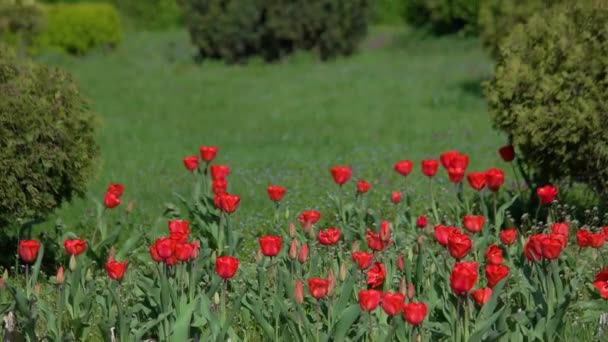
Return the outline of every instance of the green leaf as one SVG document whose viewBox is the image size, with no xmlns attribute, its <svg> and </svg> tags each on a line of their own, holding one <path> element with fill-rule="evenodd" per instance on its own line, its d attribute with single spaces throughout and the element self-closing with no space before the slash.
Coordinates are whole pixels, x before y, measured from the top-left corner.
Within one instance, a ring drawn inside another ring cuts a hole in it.
<svg viewBox="0 0 608 342">
<path fill-rule="evenodd" d="M 360 308 L 358 304 L 353 304 L 342 311 L 340 318 L 334 325 L 331 336 L 333 341 L 345 341 L 347 332 L 359 317 L 361 312 Z"/>
</svg>

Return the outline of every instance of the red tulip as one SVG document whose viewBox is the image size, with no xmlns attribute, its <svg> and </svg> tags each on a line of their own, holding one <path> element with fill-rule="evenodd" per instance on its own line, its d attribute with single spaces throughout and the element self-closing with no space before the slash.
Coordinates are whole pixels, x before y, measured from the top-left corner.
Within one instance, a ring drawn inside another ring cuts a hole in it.
<svg viewBox="0 0 608 342">
<path fill-rule="evenodd" d="M 304 301 L 303 289 L 303 285 L 301 280 L 297 280 L 296 283 L 294 291 L 294 296 L 296 303 L 300 304 L 301 305 Z"/>
<path fill-rule="evenodd" d="M 461 154 L 457 151 L 449 151 L 440 155 L 440 160 L 445 169 L 449 171 L 450 168 L 458 168 L 462 169 L 463 174 L 468 165 L 468 155 L 464 154 Z"/>
<path fill-rule="evenodd" d="M 228 193 L 219 195 L 219 202 L 220 208 L 223 212 L 227 213 L 231 213 L 235 212 L 238 207 L 239 201 L 240 203 L 240 197 L 237 195 L 226 194 Z"/>
<path fill-rule="evenodd" d="M 427 160 L 423 160 L 421 164 L 421 169 L 423 174 L 428 177 L 432 177 L 436 174 L 438 167 L 438 161 L 434 159 L 429 159 Z"/>
<path fill-rule="evenodd" d="M 27 264 L 31 264 L 35 262 L 37 258 L 39 252 L 40 246 L 40 242 L 33 240 L 20 240 L 18 248 L 18 253 L 23 263 Z"/>
<path fill-rule="evenodd" d="M 114 280 L 121 280 L 123 277 L 126 269 L 127 263 L 126 261 L 122 262 L 119 262 L 113 259 L 115 258 L 111 256 L 107 263 L 105 264 L 105 268 L 107 272 L 109 277 Z"/>
<path fill-rule="evenodd" d="M 553 223 L 551 226 L 551 230 L 553 234 L 556 234 L 564 236 L 563 242 L 564 242 L 563 248 L 567 245 L 567 239 L 569 235 L 569 228 L 568 223 L 562 222 L 560 223 Z"/>
<path fill-rule="evenodd" d="M 450 276 L 450 285 L 453 291 L 458 295 L 464 295 L 470 291 L 474 286 L 477 281 L 478 275 L 477 262 L 456 262 Z"/>
<path fill-rule="evenodd" d="M 116 197 L 120 197 L 123 195 L 124 191 L 124 186 L 121 184 L 116 184 L 110 183 L 106 191 L 106 193 L 110 193 L 116 196 Z"/>
<path fill-rule="evenodd" d="M 608 267 L 596 274 L 596 276 L 593 283 L 594 287 L 600 292 L 600 296 L 605 299 L 608 299 Z"/>
<path fill-rule="evenodd" d="M 296 259 L 297 255 L 297 240 L 294 238 L 291 243 L 288 253 L 289 258 L 293 260 Z"/>
<path fill-rule="evenodd" d="M 390 241 L 386 242 L 381 239 L 380 234 L 375 233 L 370 230 L 366 230 L 366 238 L 368 246 L 371 250 L 379 252 L 384 250 L 384 248 L 390 244 Z"/>
<path fill-rule="evenodd" d="M 504 265 L 490 265 L 485 266 L 486 277 L 488 281 L 488 287 L 492 288 L 499 282 L 509 274 L 509 268 Z"/>
<path fill-rule="evenodd" d="M 524 253 L 526 257 L 529 261 L 538 261 L 543 257 L 542 248 L 542 244 L 547 235 L 544 234 L 537 234 L 529 237 L 527 242 L 524 247 Z"/>
<path fill-rule="evenodd" d="M 505 177 L 504 172 L 498 169 L 494 168 L 493 168 L 486 171 L 486 184 L 487 186 L 490 190 L 495 192 L 499 190 L 502 185 L 503 185 Z"/>
<path fill-rule="evenodd" d="M 366 283 L 373 288 L 376 288 L 382 285 L 386 276 L 386 272 L 385 268 L 383 264 L 376 261 L 371 268 L 367 272 L 367 279 Z"/>
<path fill-rule="evenodd" d="M 177 259 L 175 255 L 175 254 L 166 259 L 164 261 L 167 266 L 173 266 L 177 264 Z"/>
<path fill-rule="evenodd" d="M 447 170 L 448 172 L 448 176 L 451 182 L 456 183 L 457 183 L 461 182 L 465 174 L 465 169 L 458 167 L 451 167 Z"/>
<path fill-rule="evenodd" d="M 502 249 L 495 244 L 492 244 L 487 247 L 485 254 L 485 258 L 487 263 L 490 264 L 499 265 L 503 263 Z"/>
<path fill-rule="evenodd" d="M 394 164 L 394 170 L 398 173 L 403 176 L 408 176 L 411 172 L 413 167 L 413 163 L 409 160 L 402 160 Z"/>
<path fill-rule="evenodd" d="M 418 325 L 425 319 L 427 312 L 427 307 L 425 303 L 419 302 L 412 302 L 403 305 L 404 317 L 405 321 L 414 326 Z"/>
<path fill-rule="evenodd" d="M 216 156 L 218 151 L 218 148 L 214 146 L 202 146 L 198 148 L 201 156 L 201 159 L 208 163 L 213 160 Z"/>
<path fill-rule="evenodd" d="M 402 197 L 402 193 L 398 191 L 393 191 L 391 195 L 391 201 L 393 204 L 397 204 L 401 202 Z"/>
<path fill-rule="evenodd" d="M 428 223 L 428 221 L 425 215 L 422 215 L 418 217 L 416 221 L 416 226 L 419 228 L 423 228 L 427 227 Z"/>
<path fill-rule="evenodd" d="M 558 189 L 556 187 L 549 185 L 545 185 L 545 186 L 537 188 L 536 192 L 539 200 L 541 204 L 546 205 L 551 204 L 555 199 L 558 193 Z"/>
<path fill-rule="evenodd" d="M 216 181 L 217 180 L 225 180 L 225 178 L 229 176 L 230 172 L 230 167 L 227 165 L 211 165 L 210 169 L 211 171 L 212 180 Z"/>
<path fill-rule="evenodd" d="M 163 259 L 158 253 L 158 249 L 157 251 L 156 245 L 150 245 L 149 248 L 150 253 L 151 257 L 155 262 L 159 263 L 163 261 Z"/>
<path fill-rule="evenodd" d="M 603 246 L 604 242 L 604 236 L 602 232 L 597 232 L 599 233 L 590 234 L 589 239 L 590 243 L 590 247 L 595 248 L 600 248 Z"/>
<path fill-rule="evenodd" d="M 302 226 L 305 230 L 307 233 L 310 228 L 313 225 L 320 219 L 321 215 L 321 213 L 317 211 L 313 210 L 308 210 L 310 211 L 305 211 L 300 214 L 299 217 L 299 221 Z"/>
<path fill-rule="evenodd" d="M 259 239 L 260 248 L 262 252 L 265 256 L 272 257 L 278 255 L 281 249 L 282 245 L 282 237 L 278 236 L 267 235 Z"/>
<path fill-rule="evenodd" d="M 483 306 L 492 296 L 492 288 L 488 287 L 478 289 L 471 292 L 471 296 L 474 300 L 479 306 Z"/>
<path fill-rule="evenodd" d="M 163 259 L 166 263 L 166 260 L 170 258 L 174 254 L 175 250 L 176 241 L 170 238 L 160 238 L 155 241 L 155 246 L 159 257 Z"/>
<path fill-rule="evenodd" d="M 224 194 L 227 192 L 227 188 L 228 184 L 227 181 L 223 180 L 215 180 L 213 181 L 212 182 L 212 190 L 215 195 L 219 195 Z M 218 205 L 215 206 L 219 206 L 219 203 Z"/>
<path fill-rule="evenodd" d="M 380 237 L 383 242 L 386 242 L 390 241 L 390 235 L 391 237 L 390 228 L 390 223 L 387 221 L 382 221 L 380 228 Z"/>
<path fill-rule="evenodd" d="M 405 270 L 404 257 L 403 253 L 399 253 L 398 255 L 397 262 L 397 268 L 401 271 L 403 272 Z"/>
<path fill-rule="evenodd" d="M 379 305 L 382 293 L 380 291 L 371 289 L 372 290 L 363 290 L 359 291 L 358 296 L 359 305 L 363 311 L 372 311 L 376 309 Z"/>
<path fill-rule="evenodd" d="M 188 238 L 190 232 L 189 229 L 189 221 L 181 220 L 168 220 L 168 227 L 170 235 L 170 238 L 178 242 L 185 242 Z"/>
<path fill-rule="evenodd" d="M 602 232 L 604 235 L 605 239 L 608 239 L 608 226 L 604 226 L 606 227 L 602 227 Z"/>
<path fill-rule="evenodd" d="M 120 205 L 121 201 L 119 197 L 113 193 L 107 191 L 104 197 L 104 206 L 109 209 L 112 209 Z"/>
<path fill-rule="evenodd" d="M 463 219 L 464 227 L 470 232 L 475 233 L 479 233 L 482 229 L 485 221 L 485 217 L 483 216 L 467 215 L 463 217 Z"/>
<path fill-rule="evenodd" d="M 472 243 L 468 235 L 459 233 L 451 233 L 448 238 L 448 249 L 452 257 L 459 260 L 465 257 L 468 253 L 472 247 Z"/>
<path fill-rule="evenodd" d="M 286 191 L 286 188 L 279 186 L 268 185 L 267 190 L 270 200 L 274 202 L 279 202 L 283 197 Z"/>
<path fill-rule="evenodd" d="M 440 224 L 434 227 L 434 234 L 435 238 L 439 244 L 443 246 L 447 246 L 448 244 L 448 240 L 450 235 L 454 233 L 462 234 L 461 230 L 457 228 L 449 226 L 445 226 Z"/>
<path fill-rule="evenodd" d="M 577 231 L 576 237 L 577 245 L 582 248 L 587 247 L 589 247 L 591 243 L 590 238 L 591 234 L 588 230 L 584 229 L 581 229 Z"/>
<path fill-rule="evenodd" d="M 541 242 L 542 255 L 544 258 L 552 260 L 558 258 L 564 246 L 564 242 L 563 235 L 557 234 L 548 234 L 546 238 Z"/>
<path fill-rule="evenodd" d="M 514 243 L 517 236 L 517 231 L 514 227 L 509 229 L 505 229 L 500 232 L 500 238 L 501 242 L 505 245 L 511 245 Z"/>
<path fill-rule="evenodd" d="M 514 159 L 515 155 L 513 146 L 511 145 L 508 145 L 501 147 L 498 151 L 502 159 L 506 162 L 510 162 Z"/>
<path fill-rule="evenodd" d="M 307 261 L 308 255 L 308 247 L 307 243 L 303 243 L 301 247 L 300 246 L 300 251 L 298 257 L 298 261 L 302 264 Z"/>
<path fill-rule="evenodd" d="M 191 156 L 183 158 L 184 167 L 185 166 L 187 170 L 192 171 L 196 170 L 198 167 L 199 161 L 198 156 Z"/>
<path fill-rule="evenodd" d="M 341 231 L 339 228 L 331 227 L 325 230 L 319 231 L 318 236 L 318 240 L 321 245 L 323 245 L 327 246 L 336 244 L 339 240 L 341 235 Z"/>
<path fill-rule="evenodd" d="M 347 182 L 351 177 L 352 175 L 352 171 L 351 167 L 345 166 L 335 166 L 330 169 L 333 178 L 336 184 L 340 185 L 340 186 Z"/>
<path fill-rule="evenodd" d="M 358 269 L 360 270 L 364 270 L 370 267 L 373 261 L 374 257 L 375 256 L 371 253 L 363 252 L 353 252 L 352 254 L 352 258 L 357 264 Z"/>
<path fill-rule="evenodd" d="M 69 240 L 65 240 L 64 243 L 64 247 L 67 254 L 70 255 L 77 256 L 81 254 L 86 250 L 87 244 L 86 242 L 80 239 L 73 239 Z"/>
<path fill-rule="evenodd" d="M 309 290 L 311 294 L 315 299 L 319 300 L 326 296 L 328 292 L 329 286 L 329 281 L 328 279 L 316 278 L 309 278 L 308 280 L 308 284 Z"/>
<path fill-rule="evenodd" d="M 216 266 L 215 264 L 216 273 L 222 278 L 226 280 L 232 278 L 236 274 L 239 264 L 239 260 L 231 256 L 221 256 L 216 259 Z"/>
<path fill-rule="evenodd" d="M 192 244 L 188 243 L 178 242 L 175 247 L 175 254 L 174 252 L 175 257 L 178 261 L 185 262 L 191 259 L 193 251 L 194 248 Z"/>
<path fill-rule="evenodd" d="M 402 293 L 396 292 L 395 293 L 391 292 L 384 292 L 382 295 L 382 303 L 381 305 L 386 314 L 392 316 L 396 315 L 402 312 L 404 307 L 405 297 Z"/>
<path fill-rule="evenodd" d="M 472 189 L 477 190 L 481 190 L 485 187 L 486 183 L 486 174 L 482 172 L 472 172 L 467 175 L 467 178 L 468 182 Z"/>
<path fill-rule="evenodd" d="M 363 194 L 368 192 L 370 190 L 371 184 L 364 180 L 359 180 L 357 183 L 356 188 L 357 186 L 357 191 L 359 194 Z"/>
</svg>

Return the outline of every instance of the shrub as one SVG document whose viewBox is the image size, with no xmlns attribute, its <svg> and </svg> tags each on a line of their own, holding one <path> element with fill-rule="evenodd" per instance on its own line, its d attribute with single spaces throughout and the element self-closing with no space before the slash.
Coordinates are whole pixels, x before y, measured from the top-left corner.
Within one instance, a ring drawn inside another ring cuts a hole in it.
<svg viewBox="0 0 608 342">
<path fill-rule="evenodd" d="M 20 60 L 13 56 L 5 49 L 0 49 L 0 122 L 0 213 L 0 227 L 16 223 L 20 220 L 35 219 L 46 215 L 63 202 L 84 193 L 86 184 L 94 172 L 99 149 L 94 139 L 95 117 L 89 111 L 75 84 L 68 74 L 26 61 Z"/>
<path fill-rule="evenodd" d="M 405 8 L 405 1 L 401 0 L 376 0 L 373 10 L 373 22 L 379 24 L 396 24 L 401 22 L 402 18 Z"/>
<path fill-rule="evenodd" d="M 463 31 L 470 33 L 477 31 L 478 11 L 480 0 L 405 0 L 405 9 L 404 13 L 406 22 L 412 26 L 418 28 L 428 29 L 432 32 L 439 35 Z"/>
<path fill-rule="evenodd" d="M 23 45 L 24 46 L 28 45 L 32 40 L 44 27 L 44 15 L 38 6 L 33 5 L 23 5 L 4 0 L 0 0 L 0 40 L 13 46 Z"/>
<path fill-rule="evenodd" d="M 181 11 L 175 0 L 131 0 L 127 1 L 121 0 L 109 0 L 119 11 L 125 15 L 130 23 L 137 28 L 142 29 L 157 30 L 161 30 L 177 26 L 182 22 L 182 16 Z"/>
<path fill-rule="evenodd" d="M 525 23 L 526 20 L 535 13 L 546 9 L 560 0 L 486 0 L 481 3 L 479 11 L 479 29 L 481 40 L 484 46 L 494 58 L 498 55 L 498 48 L 501 40 L 505 38 L 513 27 L 520 23 Z"/>
<path fill-rule="evenodd" d="M 47 29 L 34 40 L 34 53 L 46 49 L 55 49 L 73 54 L 82 55 L 96 47 L 103 46 L 113 47 L 120 43 L 122 36 L 122 27 L 118 13 L 112 5 L 104 3 L 78 3 L 74 4 L 65 4 L 49 5 L 43 8 L 47 18 Z"/>
<path fill-rule="evenodd" d="M 608 58 L 608 7 L 592 0 L 586 0 L 556 6 L 544 13 L 538 13 L 531 17 L 526 24 L 518 24 L 501 44 L 494 76 L 485 86 L 489 108 L 495 127 L 507 133 L 520 153 L 522 160 L 534 170 L 539 177 L 551 180 L 567 179 L 587 183 L 605 198 L 608 193 L 608 140 L 605 130 L 608 125 Z"/>
<path fill-rule="evenodd" d="M 243 2 L 234 0 L 181 0 L 192 41 L 198 48 L 202 58 L 220 58 L 230 62 L 237 62 L 253 55 L 259 55 L 268 60 L 276 59 L 300 49 L 315 51 L 322 59 L 351 54 L 366 32 L 369 8 L 369 0 L 263 0 Z"/>
</svg>

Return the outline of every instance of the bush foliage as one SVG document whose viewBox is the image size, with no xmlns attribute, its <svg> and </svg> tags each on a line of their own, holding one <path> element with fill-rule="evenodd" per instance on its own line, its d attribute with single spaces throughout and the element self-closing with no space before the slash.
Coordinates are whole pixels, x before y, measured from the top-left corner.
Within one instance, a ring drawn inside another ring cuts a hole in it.
<svg viewBox="0 0 608 342">
<path fill-rule="evenodd" d="M 262 0 L 245 2 L 234 0 L 180 0 L 193 43 L 198 48 L 202 58 L 218 58 L 231 62 L 237 62 L 257 54 L 267 60 L 274 60 L 300 49 L 315 51 L 322 59 L 351 54 L 366 32 L 370 7 L 370 0 Z"/>
<path fill-rule="evenodd" d="M 435 34 L 445 34 L 463 31 L 470 33 L 477 31 L 478 11 L 481 0 L 405 0 L 405 9 L 404 13 L 406 22 L 412 26 L 418 28 L 428 29 Z"/>
<path fill-rule="evenodd" d="M 402 18 L 405 10 L 405 4 L 406 4 L 404 0 L 376 0 L 373 9 L 373 22 L 377 24 L 397 24 L 402 22 Z"/>
<path fill-rule="evenodd" d="M 72 4 L 64 4 L 48 5 L 43 8 L 47 19 L 47 28 L 35 39 L 33 48 L 35 52 L 48 49 L 54 49 L 73 54 L 82 55 L 94 48 L 102 46 L 115 47 L 122 39 L 122 25 L 117 11 L 112 5 L 105 3 L 76 3 Z"/>
<path fill-rule="evenodd" d="M 520 153 L 522 158 L 540 177 L 555 180 L 563 178 L 587 183 L 606 199 L 608 192 L 608 135 L 604 132 L 608 124 L 608 58 L 608 7 L 596 1 L 586 0 L 554 6 L 545 13 L 538 13 L 531 17 L 526 24 L 517 25 L 502 43 L 494 76 L 485 88 L 490 110 L 495 127 L 507 133 Z"/>
<path fill-rule="evenodd" d="M 479 10 L 479 30 L 481 39 L 484 46 L 494 58 L 498 55 L 499 44 L 517 24 L 525 23 L 527 19 L 535 13 L 546 9 L 562 0 L 487 0 L 481 2 Z"/>
<path fill-rule="evenodd" d="M 99 149 L 95 141 L 95 116 L 89 111 L 75 84 L 68 74 L 26 61 L 19 60 L 6 49 L 0 49 L 0 122 L 0 214 L 0 227 L 16 223 L 20 220 L 33 219 L 47 215 L 64 201 L 84 193 L 86 184 L 94 172 Z"/>
<path fill-rule="evenodd" d="M 33 4 L 29 5 L 24 5 L 4 0 L 0 0 L 0 40 L 13 46 L 21 45 L 24 46 L 28 45 L 37 34 L 44 28 L 45 24 L 44 16 L 39 6 Z"/>
</svg>

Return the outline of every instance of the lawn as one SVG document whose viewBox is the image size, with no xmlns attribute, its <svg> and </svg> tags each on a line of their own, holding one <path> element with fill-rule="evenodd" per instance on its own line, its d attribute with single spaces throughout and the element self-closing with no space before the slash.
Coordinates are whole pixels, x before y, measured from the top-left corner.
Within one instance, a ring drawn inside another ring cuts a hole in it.
<svg viewBox="0 0 608 342">
<path fill-rule="evenodd" d="M 292 218 L 303 208 L 323 208 L 328 204 L 319 201 L 332 181 L 328 169 L 333 164 L 352 164 L 355 178 L 371 180 L 374 189 L 370 195 L 389 204 L 390 191 L 401 189 L 400 176 L 389 171 L 396 160 L 405 159 L 415 160 L 418 171 L 420 159 L 436 157 L 445 150 L 458 149 L 471 155 L 471 170 L 483 170 L 495 166 L 505 166 L 495 151 L 506 140 L 492 128 L 480 90 L 480 81 L 490 75 L 492 65 L 475 38 L 426 38 L 397 29 L 375 28 L 356 56 L 322 63 L 307 54 L 299 54 L 279 63 L 267 65 L 255 60 L 246 65 L 228 65 L 210 60 L 199 65 L 193 61 L 194 52 L 186 32 L 152 33 L 129 33 L 118 50 L 98 53 L 83 58 L 55 55 L 43 56 L 40 61 L 69 70 L 73 74 L 103 122 L 99 135 L 103 164 L 98 176 L 91 183 L 89 197 L 100 199 L 108 182 L 122 182 L 126 188 L 125 198 L 135 200 L 135 214 L 141 224 L 164 228 L 167 223 L 159 219 L 166 202 L 175 202 L 173 192 L 188 193 L 191 181 L 182 163 L 182 157 L 198 153 L 198 145 L 213 144 L 221 148 L 216 162 L 232 166 L 229 191 L 243 196 L 235 222 L 253 235 L 263 230 L 272 208 L 264 190 L 268 184 L 275 183 L 288 187 L 286 203 L 292 210 Z M 94 204 L 88 197 L 65 206 L 55 214 L 71 228 L 88 225 L 85 218 Z M 408 179 L 414 190 L 423 193 L 424 177 L 418 172 Z"/>
</svg>

